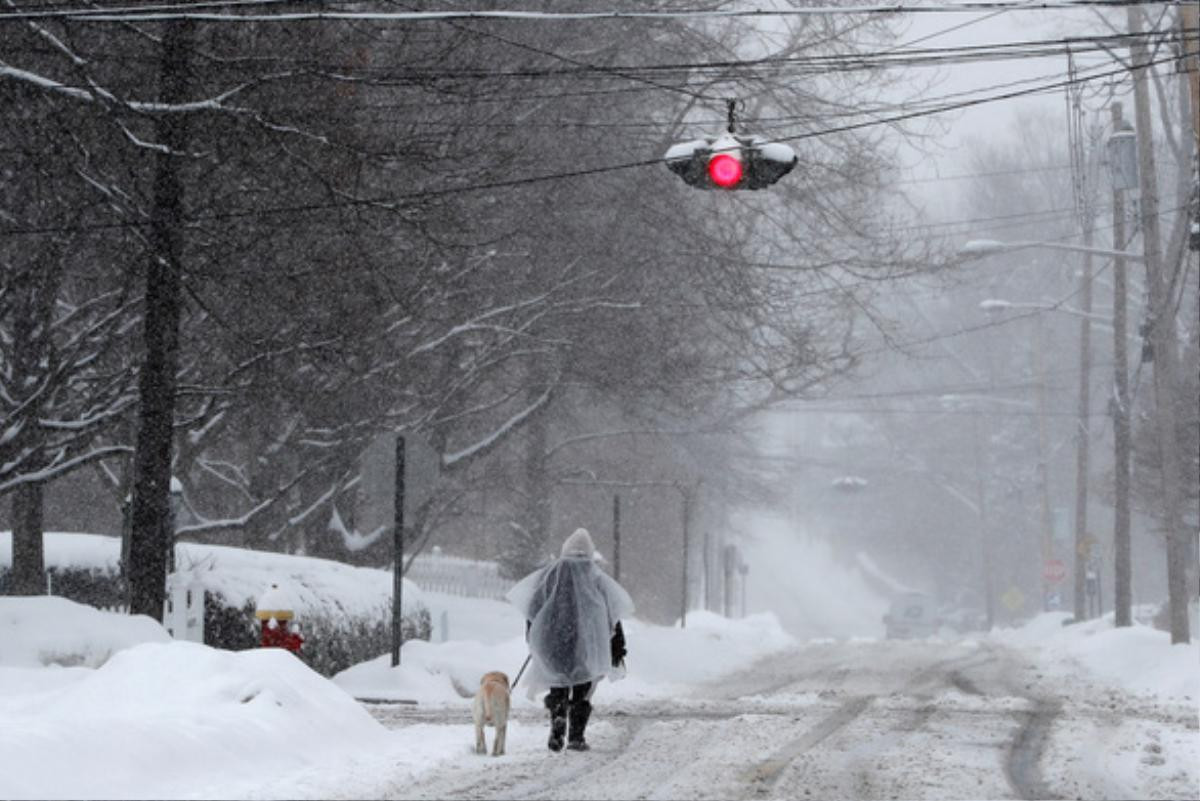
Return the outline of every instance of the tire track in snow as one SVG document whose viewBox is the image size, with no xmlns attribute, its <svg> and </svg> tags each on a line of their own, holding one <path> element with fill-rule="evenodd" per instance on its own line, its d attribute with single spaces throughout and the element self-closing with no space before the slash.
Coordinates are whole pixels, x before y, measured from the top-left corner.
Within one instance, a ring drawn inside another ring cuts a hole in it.
<svg viewBox="0 0 1200 801">
<path fill-rule="evenodd" d="M 1005 767 L 1008 780 L 1018 797 L 1024 799 L 1056 799 L 1060 797 L 1049 790 L 1041 775 L 1040 762 L 1049 740 L 1050 731 L 1061 710 L 1057 704 L 1044 703 L 1031 712 L 1023 713 L 1024 720 L 1009 748 Z"/>
<path fill-rule="evenodd" d="M 757 794 L 766 795 L 773 790 L 784 770 L 803 753 L 817 745 L 863 713 L 875 698 L 872 696 L 854 697 L 843 703 L 799 737 L 794 739 L 778 749 L 770 756 L 747 771 L 744 776 L 746 782 L 752 786 Z"/>
</svg>

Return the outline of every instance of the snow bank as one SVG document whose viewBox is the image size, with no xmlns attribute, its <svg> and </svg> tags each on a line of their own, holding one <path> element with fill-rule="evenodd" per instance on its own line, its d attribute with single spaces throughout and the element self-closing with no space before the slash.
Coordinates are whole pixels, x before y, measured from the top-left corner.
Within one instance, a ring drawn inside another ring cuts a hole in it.
<svg viewBox="0 0 1200 801">
<path fill-rule="evenodd" d="M 468 748 L 469 736 L 452 727 L 411 727 L 402 733 L 385 730 L 350 696 L 281 648 L 231 652 L 169 639 L 162 627 L 146 618 L 106 613 L 56 597 L 0 598 L 0 755 L 0 798 L 208 798 L 377 796 L 383 777 L 413 777 Z M 47 663 L 46 655 L 73 654 L 70 667 Z"/>
<path fill-rule="evenodd" d="M 401 665 L 391 668 L 389 653 L 354 666 L 334 676 L 333 681 L 355 697 L 365 699 L 416 701 L 423 705 L 450 705 L 469 702 L 479 684 L 480 677 L 486 672 L 497 670 L 505 672 L 511 680 L 515 679 L 527 653 L 523 637 L 514 637 L 502 643 L 489 645 L 469 640 L 458 640 L 435 644 L 417 640 L 406 642 L 401 650 Z"/>
<path fill-rule="evenodd" d="M 632 620 L 623 622 L 628 643 L 627 679 L 603 684 L 604 700 L 667 698 L 679 696 L 685 685 L 708 682 L 746 667 L 761 657 L 796 645 L 772 614 L 761 614 L 734 621 L 706 612 L 692 612 L 684 629 L 659 626 Z M 483 673 L 501 669 L 514 680 L 528 653 L 518 615 L 518 636 L 490 644 L 465 639 L 436 643 L 417 641 L 404 644 L 400 666 L 392 669 L 388 655 L 357 665 L 335 676 L 333 680 L 358 698 L 402 699 L 435 705 L 468 704 Z M 541 703 L 518 689 L 514 702 L 521 705 Z M 498 620 L 512 631 L 505 617 Z M 436 609 L 438 600 L 431 594 L 431 602 Z"/>
<path fill-rule="evenodd" d="M 0 597 L 0 667 L 40 667 L 49 665 L 99 667 L 118 651 L 141 643 L 169 641 L 170 637 L 160 624 L 148 617 L 105 612 L 61 598 L 50 596 Z"/>
<path fill-rule="evenodd" d="M 395 739 L 347 695 L 281 648 L 229 653 L 194 643 L 170 641 L 161 627 L 147 619 L 104 613 L 58 598 L 0 599 L 4 652 L 30 664 L 45 645 L 38 633 L 50 622 L 62 631 L 52 639 L 69 653 L 87 653 L 95 668 L 0 667 L 0 749 L 6 768 L 0 772 L 0 798 L 51 797 L 239 797 L 262 787 L 264 763 L 285 778 L 367 749 L 386 747 Z"/>
<path fill-rule="evenodd" d="M 1060 611 L 1040 614 L 1020 628 L 996 630 L 989 635 L 992 639 L 1009 646 L 1037 652 L 1036 661 L 1063 677 L 1077 677 L 1081 667 L 1095 679 L 1139 695 L 1153 696 L 1172 701 L 1200 699 L 1200 643 L 1171 646 L 1169 633 L 1143 625 L 1114 628 L 1112 613 L 1098 619 L 1067 626 L 1062 623 L 1071 616 Z"/>
</svg>

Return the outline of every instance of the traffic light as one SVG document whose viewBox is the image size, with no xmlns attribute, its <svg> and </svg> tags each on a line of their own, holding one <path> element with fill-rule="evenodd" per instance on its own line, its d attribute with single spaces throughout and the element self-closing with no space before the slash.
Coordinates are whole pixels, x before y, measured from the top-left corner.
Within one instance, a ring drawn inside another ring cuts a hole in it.
<svg viewBox="0 0 1200 801">
<path fill-rule="evenodd" d="M 677 144 L 671 147 L 664 156 L 667 166 L 688 184 L 701 189 L 756 190 L 770 186 L 794 168 L 799 158 L 788 145 L 768 142 L 758 136 L 741 136 L 727 133 L 717 137 L 707 137 Z"/>
</svg>

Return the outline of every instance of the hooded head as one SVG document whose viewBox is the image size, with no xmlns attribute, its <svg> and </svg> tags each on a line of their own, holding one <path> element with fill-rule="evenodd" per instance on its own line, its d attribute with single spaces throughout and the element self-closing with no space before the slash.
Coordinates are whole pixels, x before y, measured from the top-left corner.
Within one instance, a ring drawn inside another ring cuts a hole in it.
<svg viewBox="0 0 1200 801">
<path fill-rule="evenodd" d="M 561 551 L 562 558 L 592 558 L 595 551 L 595 547 L 588 531 L 583 528 L 579 528 L 564 541 Z"/>
</svg>

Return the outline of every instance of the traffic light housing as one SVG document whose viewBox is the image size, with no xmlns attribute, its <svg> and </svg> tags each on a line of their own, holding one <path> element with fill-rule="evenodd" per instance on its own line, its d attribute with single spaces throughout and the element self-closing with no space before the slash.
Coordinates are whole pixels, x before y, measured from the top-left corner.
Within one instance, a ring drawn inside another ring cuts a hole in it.
<svg viewBox="0 0 1200 801">
<path fill-rule="evenodd" d="M 755 190 L 768 187 L 792 170 L 799 159 L 790 146 L 769 142 L 760 137 L 724 134 L 718 137 L 707 137 L 677 144 L 671 147 L 664 156 L 667 166 L 689 185 L 703 189 L 740 190 Z"/>
</svg>

